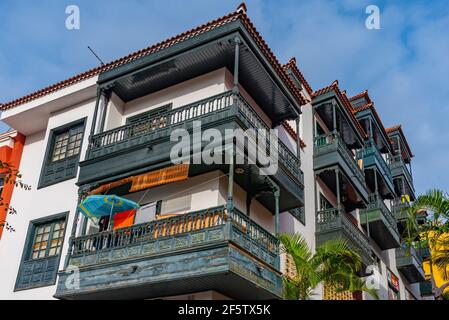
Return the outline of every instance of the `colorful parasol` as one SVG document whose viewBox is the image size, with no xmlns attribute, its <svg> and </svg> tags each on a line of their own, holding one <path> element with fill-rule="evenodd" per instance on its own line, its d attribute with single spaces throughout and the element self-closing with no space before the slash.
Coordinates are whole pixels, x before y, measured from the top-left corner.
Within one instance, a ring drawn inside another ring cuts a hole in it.
<svg viewBox="0 0 449 320">
<path fill-rule="evenodd" d="M 119 213 L 125 211 L 139 208 L 139 204 L 133 201 L 114 195 L 90 195 L 80 203 L 79 206 L 81 213 L 90 219 L 96 224 L 98 224 L 99 219 L 104 216 L 110 216 L 110 220 L 115 213 Z"/>
</svg>

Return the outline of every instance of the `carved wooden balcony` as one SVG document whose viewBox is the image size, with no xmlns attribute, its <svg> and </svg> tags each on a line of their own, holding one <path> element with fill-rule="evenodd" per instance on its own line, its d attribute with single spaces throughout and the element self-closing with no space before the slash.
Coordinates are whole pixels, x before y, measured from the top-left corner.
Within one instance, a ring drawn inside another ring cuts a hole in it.
<svg viewBox="0 0 449 320">
<path fill-rule="evenodd" d="M 226 207 L 222 206 L 153 221 L 118 230 L 99 233 L 71 239 L 65 270 L 60 271 L 57 289 L 55 297 L 63 299 L 116 299 L 153 298 L 209 290 L 216 290 L 234 298 L 269 299 L 281 297 L 281 275 L 279 269 L 279 240 L 238 210 L 228 214 Z M 71 285 L 70 280 L 74 271 L 79 280 L 78 285 Z"/>
</svg>

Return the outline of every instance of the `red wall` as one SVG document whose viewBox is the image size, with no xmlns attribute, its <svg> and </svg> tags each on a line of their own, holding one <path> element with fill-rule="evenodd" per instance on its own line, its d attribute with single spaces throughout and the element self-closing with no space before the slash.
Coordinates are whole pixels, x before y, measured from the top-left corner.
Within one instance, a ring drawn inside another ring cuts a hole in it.
<svg viewBox="0 0 449 320">
<path fill-rule="evenodd" d="M 13 138 L 14 142 L 13 148 L 6 146 L 0 147 L 0 159 L 2 162 L 6 162 L 13 166 L 17 169 L 19 169 L 22 154 L 25 140 L 25 136 L 17 132 L 17 135 Z M 11 200 L 14 188 L 14 184 L 7 183 L 9 184 L 5 184 L 2 193 L 3 204 L 9 204 Z M 0 221 L 4 221 L 7 217 L 6 206 L 4 205 L 0 207 Z M 0 240 L 2 235 L 4 227 L 0 227 Z M 0 173 L 2 173 L 1 169 Z"/>
</svg>

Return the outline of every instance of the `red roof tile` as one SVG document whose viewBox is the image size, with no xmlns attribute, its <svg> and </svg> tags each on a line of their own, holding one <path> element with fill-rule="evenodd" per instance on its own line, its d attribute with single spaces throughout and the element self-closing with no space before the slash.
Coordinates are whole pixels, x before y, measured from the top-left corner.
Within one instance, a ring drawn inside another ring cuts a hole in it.
<svg viewBox="0 0 449 320">
<path fill-rule="evenodd" d="M 318 90 L 313 93 L 312 92 L 312 97 L 317 97 L 328 92 L 333 91 L 334 91 L 337 96 L 347 110 L 362 137 L 365 138 L 368 136 L 360 124 L 355 117 L 354 112 L 354 110 L 350 102 L 345 93 L 341 92 L 338 86 L 339 85 L 338 80 L 335 80 L 332 84 L 328 86 Z"/>
<path fill-rule="evenodd" d="M 284 128 L 285 128 L 287 132 L 292 138 L 296 140 L 297 137 L 296 132 L 287 121 L 283 121 L 282 124 Z M 303 139 L 300 139 L 300 145 L 302 149 L 306 147 L 306 145 Z"/>
<path fill-rule="evenodd" d="M 301 72 L 297 66 L 296 59 L 295 57 L 294 57 L 290 59 L 288 63 L 287 63 L 283 66 L 286 70 L 290 68 L 294 74 L 302 84 L 306 90 L 310 95 L 313 93 L 313 90 Z"/>
<path fill-rule="evenodd" d="M 370 109 L 380 126 L 383 133 L 387 139 L 387 140 L 390 145 L 391 148 L 392 146 L 390 141 L 388 138 L 388 134 L 378 114 L 373 102 L 372 101 L 367 94 L 367 89 L 366 92 L 366 96 L 367 100 L 371 101 L 371 102 L 361 106 L 354 109 L 353 110 L 354 114 L 356 114 L 361 111 Z"/>
<path fill-rule="evenodd" d="M 397 131 L 402 137 L 402 138 L 410 156 L 410 157 L 414 157 L 414 155 L 406 138 L 401 125 L 396 125 L 388 128 L 386 128 L 386 132 L 389 134 Z"/>
<path fill-rule="evenodd" d="M 366 90 L 354 96 L 349 98 L 349 102 L 350 100 L 351 102 L 363 97 L 367 100 L 367 103 L 371 103 L 372 101 L 368 94 L 368 90 L 366 88 Z"/>
<path fill-rule="evenodd" d="M 240 19 L 251 35 L 263 53 L 274 68 L 280 77 L 292 92 L 294 97 L 301 106 L 307 103 L 298 89 L 294 84 L 268 46 L 256 29 L 240 5 L 237 11 L 231 13 L 173 37 L 151 46 L 140 50 L 101 66 L 94 68 L 52 85 L 9 102 L 0 105 L 0 110 L 7 110 L 36 99 L 102 73 L 145 56 L 161 50 L 183 41 L 201 34 L 236 20 Z"/>
</svg>

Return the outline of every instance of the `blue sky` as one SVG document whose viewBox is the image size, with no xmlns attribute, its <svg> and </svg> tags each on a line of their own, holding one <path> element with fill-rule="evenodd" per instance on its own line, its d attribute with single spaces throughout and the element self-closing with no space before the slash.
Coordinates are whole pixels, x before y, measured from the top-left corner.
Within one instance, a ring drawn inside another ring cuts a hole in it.
<svg viewBox="0 0 449 320">
<path fill-rule="evenodd" d="M 351 95 L 368 88 L 386 127 L 401 123 L 415 154 L 413 170 L 418 193 L 424 192 L 427 188 L 436 187 L 449 190 L 449 2 L 445 1 L 392 0 L 388 1 L 365 0 L 274 0 L 260 1 L 247 1 L 248 14 L 281 62 L 286 62 L 291 56 L 296 56 L 298 64 L 314 90 L 330 84 L 335 78 Z M 5 102 L 88 69 L 98 64 L 86 47 L 90 44 L 104 61 L 112 60 L 235 10 L 240 1 L 205 0 L 179 1 L 170 0 L 158 1 L 128 0 L 64 1 L 48 0 L 39 2 L 19 0 L 0 0 L 0 101 Z M 71 4 L 79 5 L 81 16 L 81 29 L 69 31 L 65 27 L 65 8 Z M 381 30 L 369 30 L 365 28 L 366 8 L 370 3 L 380 7 Z"/>
</svg>

